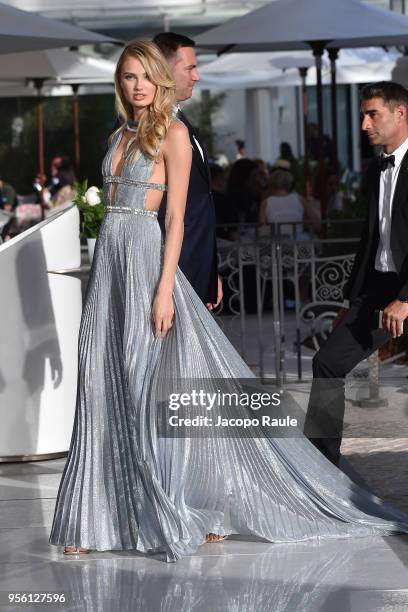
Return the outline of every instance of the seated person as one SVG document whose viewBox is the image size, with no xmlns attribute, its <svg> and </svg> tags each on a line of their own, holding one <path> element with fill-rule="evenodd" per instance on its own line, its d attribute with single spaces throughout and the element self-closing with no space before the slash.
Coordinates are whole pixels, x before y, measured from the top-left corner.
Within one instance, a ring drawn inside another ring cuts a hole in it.
<svg viewBox="0 0 408 612">
<path fill-rule="evenodd" d="M 13 213 L 17 204 L 17 195 L 14 187 L 0 178 L 0 209 L 6 212 L 0 216 L 0 243 L 10 237 L 10 232 L 13 221 Z"/>
<path fill-rule="evenodd" d="M 270 176 L 270 195 L 264 203 L 261 209 L 260 221 L 263 223 L 303 223 L 304 217 L 304 207 L 300 197 L 297 193 L 293 191 L 293 177 L 290 171 L 282 168 L 278 168 L 273 170 Z M 285 233 L 290 233 L 290 228 L 288 227 Z"/>
<path fill-rule="evenodd" d="M 261 173 L 258 164 L 255 160 L 244 158 L 235 162 L 230 169 L 226 190 L 226 194 L 237 217 L 237 220 L 241 223 L 257 223 L 259 214 L 259 210 L 264 191 L 264 186 L 260 178 Z"/>
<path fill-rule="evenodd" d="M 17 204 L 17 195 L 15 189 L 11 185 L 7 183 L 2 179 L 0 177 L 0 208 L 9 212 L 13 211 Z"/>
<path fill-rule="evenodd" d="M 60 206 L 67 203 L 72 202 L 75 197 L 75 190 L 73 186 L 76 181 L 75 173 L 68 159 L 64 159 L 59 166 L 57 175 L 58 181 L 58 187 L 52 199 L 52 206 L 55 207 Z"/>
<path fill-rule="evenodd" d="M 226 180 L 224 168 L 216 164 L 210 164 L 211 187 L 215 209 L 217 226 L 231 223 L 234 224 L 238 222 L 238 215 L 232 204 L 231 200 L 226 196 L 225 192 Z M 229 227 L 217 227 L 217 237 L 227 239 L 231 239 Z"/>
<path fill-rule="evenodd" d="M 272 171 L 270 177 L 270 191 L 271 195 L 262 203 L 260 213 L 260 223 L 264 223 L 298 224 L 295 226 L 281 226 L 281 233 L 298 237 L 302 231 L 302 224 L 306 221 L 310 223 L 314 227 L 319 225 L 320 220 L 317 213 L 309 201 L 301 197 L 298 193 L 293 190 L 294 184 L 294 179 L 292 173 L 288 170 L 279 167 Z"/>
</svg>

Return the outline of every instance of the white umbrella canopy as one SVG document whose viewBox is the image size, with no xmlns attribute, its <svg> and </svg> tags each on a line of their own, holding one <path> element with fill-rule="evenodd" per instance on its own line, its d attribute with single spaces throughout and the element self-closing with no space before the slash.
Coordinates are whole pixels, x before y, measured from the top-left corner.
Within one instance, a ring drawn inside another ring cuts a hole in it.
<svg viewBox="0 0 408 612">
<path fill-rule="evenodd" d="M 81 82 L 81 86 L 74 94 L 72 86 L 64 82 L 54 83 L 48 80 L 41 90 L 41 97 L 56 97 L 63 96 L 72 97 L 73 105 L 73 131 L 74 141 L 75 163 L 78 173 L 80 169 L 80 144 L 79 121 L 79 97 L 83 95 L 114 95 L 114 88 L 113 83 L 104 80 L 104 77 L 99 83 L 95 81 Z M 6 81 L 0 80 L 0 100 L 6 98 L 37 97 L 38 91 L 32 82 L 26 83 L 23 81 Z M 38 149 L 39 173 L 44 174 L 44 142 L 42 108 L 41 111 L 37 110 L 37 133 Z M 40 125 L 38 122 L 38 112 L 41 113 Z M 42 105 L 40 99 L 37 103 L 37 109 Z"/>
<path fill-rule="evenodd" d="M 221 73 L 207 74 L 200 71 L 200 80 L 195 86 L 195 90 L 207 90 L 220 91 L 246 89 L 253 89 L 276 86 L 276 83 L 282 75 L 282 71 L 272 70 L 267 71 L 243 71 L 240 73 L 231 73 L 225 74 Z M 274 83 L 271 85 L 272 80 Z"/>
<path fill-rule="evenodd" d="M 315 63 L 311 52 L 306 51 L 296 52 L 266 52 L 230 53 L 224 54 L 214 60 L 203 65 L 199 66 L 200 77 L 204 75 L 221 73 L 226 74 L 230 72 L 235 73 L 246 70 L 250 71 L 267 73 L 271 70 L 273 66 L 280 68 L 279 62 L 284 58 L 289 58 L 294 61 L 298 60 L 302 63 L 305 61 Z"/>
<path fill-rule="evenodd" d="M 21 81 L 0 81 L 0 99 L 5 98 L 32 97 L 38 96 L 38 92 L 31 83 L 26 84 Z M 99 83 L 89 81 L 89 83 L 83 83 L 78 91 L 78 96 L 89 95 L 114 95 L 114 88 L 113 84 L 103 82 Z M 73 92 L 72 88 L 70 84 L 61 83 L 57 84 L 50 81 L 45 84 L 41 91 L 42 97 L 55 97 L 72 96 Z"/>
<path fill-rule="evenodd" d="M 370 64 L 391 63 L 395 63 L 402 54 L 395 50 L 387 51 L 381 48 L 369 47 L 368 48 L 340 49 L 336 63 L 336 67 L 343 67 L 362 66 Z M 268 53 L 268 60 L 271 66 L 283 69 L 293 68 L 310 67 L 314 65 L 315 61 L 311 51 L 283 52 Z M 323 69 L 330 69 L 331 65 L 330 59 L 327 55 L 323 55 L 322 60 L 322 65 Z M 243 61 L 247 54 L 239 54 Z M 260 53 L 257 55 L 266 55 Z"/>
<path fill-rule="evenodd" d="M 200 76 L 221 73 L 226 74 L 230 72 L 235 73 L 246 70 L 256 72 L 267 72 L 273 69 L 282 69 L 314 66 L 314 60 L 312 51 L 303 51 L 230 53 L 222 55 L 218 58 L 199 67 Z M 393 50 L 388 52 L 375 47 L 354 49 L 343 49 L 339 51 L 337 66 L 348 66 L 387 62 L 395 62 L 402 55 L 398 52 Z M 331 65 L 329 60 L 324 54 L 323 61 L 323 67 Z"/>
<path fill-rule="evenodd" d="M 74 26 L 53 20 L 0 3 L 0 54 L 6 54 L 20 52 L 71 46 L 75 46 L 98 43 L 118 43 L 115 39 Z"/>
<path fill-rule="evenodd" d="M 366 47 L 372 45 L 380 45 L 403 44 L 408 42 L 408 17 L 376 6 L 369 5 L 358 0 L 276 0 L 247 14 L 233 19 L 196 37 L 196 42 L 199 47 L 221 51 L 225 50 L 237 52 L 242 51 L 301 50 L 310 48 L 310 43 L 325 42 L 327 47 L 339 48 L 352 47 Z"/>
<path fill-rule="evenodd" d="M 37 78 L 67 83 L 72 82 L 88 82 L 107 83 L 112 82 L 116 63 L 104 59 L 85 55 L 78 52 L 65 49 L 53 49 L 49 50 L 22 53 L 10 54 L 0 58 L 0 79 L 12 80 L 30 78 Z"/>
<path fill-rule="evenodd" d="M 255 89 L 269 87 L 300 86 L 302 82 L 297 69 L 292 68 L 284 71 L 271 70 L 270 72 L 244 71 L 234 74 L 202 74 L 196 89 L 203 90 L 225 91 L 227 89 L 235 90 L 240 89 Z M 395 62 L 382 62 L 363 65 L 345 66 L 337 68 L 337 84 L 353 84 L 366 83 L 384 80 L 403 80 L 393 77 L 393 71 L 395 67 Z M 306 86 L 315 86 L 317 81 L 315 68 L 311 67 L 306 78 Z M 329 85 L 331 80 L 330 70 L 323 70 L 323 84 Z M 408 85 L 408 76 L 402 84 Z"/>
<path fill-rule="evenodd" d="M 200 81 L 198 85 L 199 89 L 230 89 L 283 86 L 297 86 L 302 84 L 298 68 L 303 67 L 309 68 L 306 80 L 308 86 L 316 85 L 316 71 L 313 66 L 314 60 L 311 52 L 305 51 L 290 52 L 236 53 L 226 54 L 200 68 Z M 381 49 L 371 47 L 367 48 L 341 50 L 337 64 L 337 82 L 341 84 L 360 83 L 382 80 L 389 80 L 400 54 L 396 51 L 386 52 Z M 323 56 L 323 64 L 322 79 L 324 84 L 330 84 L 331 75 L 329 59 Z"/>
<path fill-rule="evenodd" d="M 337 110 L 335 58 L 338 48 L 404 44 L 408 43 L 408 17 L 356 0 L 276 0 L 250 13 L 229 21 L 198 36 L 196 40 L 199 47 L 225 52 L 277 51 L 313 49 L 316 61 L 317 87 L 317 108 L 319 151 L 319 185 L 323 186 L 320 193 L 324 193 L 325 171 L 323 127 L 323 107 L 321 59 L 324 48 L 332 49 L 331 92 L 332 136 L 334 165 L 337 165 Z M 322 195 L 322 215 L 325 216 L 326 204 Z"/>
<path fill-rule="evenodd" d="M 43 94 L 42 89 L 45 81 L 50 86 L 56 83 L 66 85 L 73 84 L 73 90 L 70 86 L 68 96 L 73 94 L 73 125 L 75 152 L 75 163 L 78 173 L 80 165 L 80 137 L 78 87 L 83 84 L 112 83 L 116 63 L 103 59 L 84 55 L 77 52 L 64 49 L 52 49 L 54 50 L 39 51 L 10 54 L 4 57 L 0 57 L 0 96 L 9 97 L 11 92 L 18 96 L 25 96 Z M 44 176 L 44 133 L 43 106 L 40 96 L 37 103 L 37 131 L 39 170 L 39 175 Z M 32 79 L 36 85 L 36 89 L 24 85 L 26 79 Z M 1 87 L 2 81 L 12 78 L 14 82 L 3 88 Z M 17 78 L 21 79 L 20 83 L 14 83 Z"/>
<path fill-rule="evenodd" d="M 378 63 L 374 62 L 368 64 L 341 66 L 337 67 L 337 73 L 336 80 L 338 84 L 352 84 L 367 83 L 385 80 L 386 81 L 390 80 L 392 76 L 392 72 L 395 66 L 395 62 L 382 62 Z M 301 85 L 301 79 L 297 70 L 293 69 L 286 70 L 277 77 L 273 77 L 268 84 L 270 86 L 294 86 Z M 316 72 L 315 67 L 311 67 L 307 74 L 306 81 L 306 86 L 315 86 L 317 81 Z M 330 69 L 323 70 L 322 78 L 323 84 L 329 85 L 331 81 Z"/>
</svg>

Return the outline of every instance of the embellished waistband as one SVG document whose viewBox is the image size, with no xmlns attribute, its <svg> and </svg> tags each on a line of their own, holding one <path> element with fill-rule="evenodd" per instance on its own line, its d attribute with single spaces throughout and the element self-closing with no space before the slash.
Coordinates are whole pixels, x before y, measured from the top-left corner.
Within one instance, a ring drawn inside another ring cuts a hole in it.
<svg viewBox="0 0 408 612">
<path fill-rule="evenodd" d="M 146 216 L 153 217 L 153 218 L 157 217 L 158 213 L 157 211 L 148 210 L 144 209 L 139 209 L 130 207 L 116 206 L 106 206 L 105 209 L 106 212 L 127 213 Z"/>
<path fill-rule="evenodd" d="M 104 183 L 113 183 L 129 185 L 142 188 L 151 189 L 157 190 L 162 192 L 167 191 L 167 185 L 159 183 L 147 182 L 120 176 L 113 175 L 109 175 L 104 177 Z"/>
</svg>

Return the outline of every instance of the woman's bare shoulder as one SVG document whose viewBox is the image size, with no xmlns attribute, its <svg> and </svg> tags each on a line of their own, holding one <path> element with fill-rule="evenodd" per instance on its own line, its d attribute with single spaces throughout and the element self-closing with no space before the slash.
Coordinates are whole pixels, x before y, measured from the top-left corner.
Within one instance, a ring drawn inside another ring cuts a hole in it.
<svg viewBox="0 0 408 612">
<path fill-rule="evenodd" d="M 187 128 L 182 122 L 173 120 L 170 125 L 165 138 L 163 142 L 163 147 L 164 153 L 168 149 L 172 149 L 176 147 L 190 146 L 190 142 L 189 133 Z"/>
<path fill-rule="evenodd" d="M 167 134 L 171 136 L 169 137 L 177 138 L 188 137 L 189 135 L 188 129 L 184 123 L 180 120 L 176 118 L 175 118 L 171 121 L 170 126 Z"/>
</svg>

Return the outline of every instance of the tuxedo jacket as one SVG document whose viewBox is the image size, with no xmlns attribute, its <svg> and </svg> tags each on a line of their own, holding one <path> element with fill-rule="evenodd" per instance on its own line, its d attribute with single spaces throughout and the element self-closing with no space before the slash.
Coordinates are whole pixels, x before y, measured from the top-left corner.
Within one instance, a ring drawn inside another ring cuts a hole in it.
<svg viewBox="0 0 408 612">
<path fill-rule="evenodd" d="M 379 204 L 380 170 L 379 157 L 370 164 L 367 177 L 369 189 L 369 199 L 368 212 L 352 271 L 343 293 L 344 299 L 354 300 L 363 292 L 365 284 L 373 270 L 379 241 Z M 408 152 L 402 160 L 393 198 L 392 208 L 390 246 L 397 273 L 399 278 L 399 288 L 395 299 L 408 300 Z"/>
<path fill-rule="evenodd" d="M 184 221 L 184 235 L 180 257 L 178 265 L 196 292 L 204 303 L 215 303 L 217 295 L 217 261 L 216 238 L 216 223 L 215 210 L 211 190 L 211 182 L 207 157 L 203 146 L 204 161 L 194 139 L 194 129 L 183 114 L 179 111 L 177 116 L 188 128 L 192 150 L 192 163 L 189 183 Z M 164 193 L 158 217 L 163 234 L 165 230 L 164 225 L 167 199 Z"/>
</svg>

